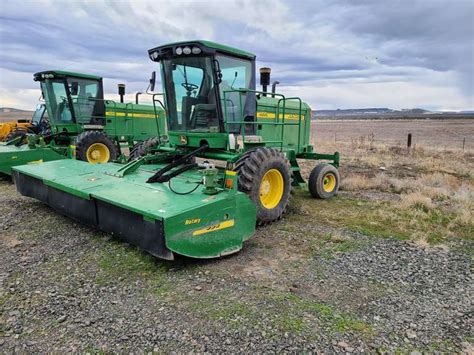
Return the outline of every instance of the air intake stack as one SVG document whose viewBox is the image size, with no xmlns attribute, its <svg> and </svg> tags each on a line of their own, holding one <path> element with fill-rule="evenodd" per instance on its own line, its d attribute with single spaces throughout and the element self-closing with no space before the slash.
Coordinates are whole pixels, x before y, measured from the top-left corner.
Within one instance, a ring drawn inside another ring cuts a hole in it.
<svg viewBox="0 0 474 355">
<path fill-rule="evenodd" d="M 264 92 L 263 96 L 267 96 L 266 93 L 267 93 L 267 89 L 270 84 L 270 80 L 271 68 L 266 67 L 262 67 L 259 71 L 260 71 L 260 83 L 262 87 L 262 91 Z"/>
<path fill-rule="evenodd" d="M 124 103 L 125 88 L 125 84 L 118 84 L 118 94 L 120 97 L 120 102 L 123 103 Z"/>
</svg>

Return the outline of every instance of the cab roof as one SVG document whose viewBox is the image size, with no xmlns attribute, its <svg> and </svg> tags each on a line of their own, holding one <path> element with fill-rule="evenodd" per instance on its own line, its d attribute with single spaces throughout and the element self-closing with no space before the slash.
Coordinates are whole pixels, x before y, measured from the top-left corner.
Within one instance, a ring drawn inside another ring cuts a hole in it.
<svg viewBox="0 0 474 355">
<path fill-rule="evenodd" d="M 98 76 L 83 73 L 66 71 L 58 70 L 47 70 L 49 71 L 44 71 L 35 73 L 34 75 L 34 79 L 37 80 L 41 79 L 41 75 L 44 74 L 52 74 L 56 76 L 68 76 L 80 78 L 92 79 L 96 80 L 100 80 L 103 78 Z"/>
<path fill-rule="evenodd" d="M 175 42 L 153 48 L 148 51 L 150 54 L 156 51 L 162 52 L 167 49 L 172 48 L 179 46 L 187 45 L 191 46 L 196 44 L 202 46 L 214 51 L 235 56 L 247 58 L 252 60 L 256 58 L 255 54 L 229 46 L 206 40 L 188 40 L 190 41 Z"/>
</svg>

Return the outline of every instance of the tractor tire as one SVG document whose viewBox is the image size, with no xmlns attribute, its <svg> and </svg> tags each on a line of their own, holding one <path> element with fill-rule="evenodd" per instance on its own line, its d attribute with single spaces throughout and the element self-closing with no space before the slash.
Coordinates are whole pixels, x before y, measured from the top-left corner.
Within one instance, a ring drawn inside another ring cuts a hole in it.
<svg viewBox="0 0 474 355">
<path fill-rule="evenodd" d="M 5 137 L 4 141 L 7 142 L 19 137 L 23 137 L 20 141 L 20 143 L 16 145 L 22 145 L 27 143 L 26 134 L 28 133 L 24 130 L 15 130 L 11 132 Z"/>
<path fill-rule="evenodd" d="M 327 164 L 318 164 L 312 171 L 310 175 L 308 183 L 308 187 L 312 197 L 322 199 L 327 199 L 337 194 L 339 188 L 340 180 L 340 176 L 338 170 L 333 165 Z"/>
<path fill-rule="evenodd" d="M 291 191 L 291 174 L 290 163 L 282 153 L 276 149 L 263 147 L 246 152 L 234 165 L 234 169 L 238 174 L 238 186 L 239 190 L 246 193 L 256 205 L 257 209 L 257 225 L 264 225 L 279 220 L 286 211 L 289 202 Z"/>
<path fill-rule="evenodd" d="M 116 160 L 119 154 L 118 150 L 114 142 L 102 131 L 86 131 L 78 135 L 76 141 L 76 159 L 84 161 L 94 164 L 99 163 L 104 163 Z"/>
<path fill-rule="evenodd" d="M 158 137 L 153 137 L 141 142 L 135 144 L 131 150 L 130 153 L 128 160 L 129 162 L 135 160 L 139 159 L 147 154 L 148 150 L 160 144 L 160 138 Z"/>
</svg>

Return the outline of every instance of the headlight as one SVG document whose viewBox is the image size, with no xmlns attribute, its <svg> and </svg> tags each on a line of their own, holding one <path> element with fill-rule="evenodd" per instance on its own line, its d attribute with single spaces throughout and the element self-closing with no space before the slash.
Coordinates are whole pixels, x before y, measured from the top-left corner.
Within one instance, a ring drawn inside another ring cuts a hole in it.
<svg viewBox="0 0 474 355">
<path fill-rule="evenodd" d="M 44 78 L 45 78 L 45 74 L 41 74 L 41 77 Z"/>
<path fill-rule="evenodd" d="M 177 55 L 181 55 L 183 53 L 183 49 L 181 47 L 177 47 L 175 51 Z"/>
<path fill-rule="evenodd" d="M 153 59 L 157 59 L 159 55 L 160 54 L 156 51 L 152 53 Z"/>
<path fill-rule="evenodd" d="M 191 54 L 191 49 L 187 46 L 183 48 L 183 52 L 186 56 L 187 55 Z"/>
<path fill-rule="evenodd" d="M 201 49 L 198 47 L 194 46 L 192 49 L 192 53 L 196 55 L 200 54 L 201 53 Z"/>
</svg>

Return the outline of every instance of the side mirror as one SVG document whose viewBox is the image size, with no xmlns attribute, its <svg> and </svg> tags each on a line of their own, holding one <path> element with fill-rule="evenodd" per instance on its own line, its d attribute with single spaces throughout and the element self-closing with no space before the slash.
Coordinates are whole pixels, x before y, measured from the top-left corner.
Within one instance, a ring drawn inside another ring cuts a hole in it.
<svg viewBox="0 0 474 355">
<path fill-rule="evenodd" d="M 153 92 L 155 88 L 156 78 L 156 71 L 153 71 L 151 75 L 151 77 L 149 81 L 150 85 L 150 91 L 152 91 Z"/>
<path fill-rule="evenodd" d="M 74 96 L 78 95 L 78 91 L 79 87 L 78 82 L 72 82 L 70 86 L 70 91 L 71 95 L 75 95 Z"/>
</svg>

